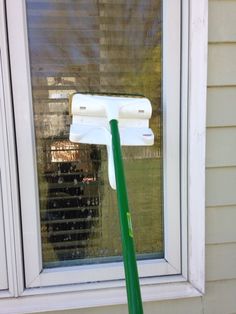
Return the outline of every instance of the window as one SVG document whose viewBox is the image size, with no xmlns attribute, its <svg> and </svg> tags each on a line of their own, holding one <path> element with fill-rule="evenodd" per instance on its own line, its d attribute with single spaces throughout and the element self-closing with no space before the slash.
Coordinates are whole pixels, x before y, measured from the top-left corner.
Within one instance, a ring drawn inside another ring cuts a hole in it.
<svg viewBox="0 0 236 314">
<path fill-rule="evenodd" d="M 68 143 L 68 131 L 70 122 L 68 111 L 68 96 L 75 91 L 95 93 L 143 94 L 153 101 L 153 117 L 151 123 L 156 134 L 155 146 L 151 148 L 127 148 L 124 152 L 131 207 L 135 208 L 133 214 L 137 252 L 140 259 L 163 257 L 162 194 L 161 121 L 161 40 L 162 34 L 161 1 L 118 3 L 108 3 L 72 1 L 58 3 L 45 2 L 41 4 L 26 0 L 31 77 L 35 127 L 41 226 L 43 263 L 45 268 L 100 262 L 121 261 L 118 213 L 115 196 L 107 182 L 107 166 L 106 150 L 103 146 L 74 145 Z M 61 160 L 55 161 L 46 155 L 53 145 L 53 151 L 60 149 L 62 154 L 63 146 L 62 141 L 67 142 L 74 155 L 74 159 L 69 152 Z M 149 231 L 150 237 L 144 237 Z"/>
<path fill-rule="evenodd" d="M 83 1 L 23 0 L 16 2 L 10 0 L 5 3 L 8 27 L 9 49 L 15 122 L 21 218 L 16 224 L 22 231 L 22 246 L 24 267 L 19 266 L 20 288 L 16 294 L 26 296 L 30 294 L 71 291 L 75 294 L 82 290 L 87 299 L 92 298 L 95 304 L 99 294 L 105 295 L 108 288 L 115 299 L 102 298 L 105 305 L 111 302 L 125 302 L 123 297 L 124 277 L 121 255 L 115 195 L 110 191 L 107 181 L 105 147 L 76 144 L 68 142 L 68 127 L 70 123 L 68 108 L 68 96 L 75 91 L 142 94 L 151 100 L 153 107 L 151 126 L 155 133 L 155 146 L 150 148 L 126 148 L 124 152 L 132 213 L 134 219 L 138 264 L 144 300 L 154 300 L 159 289 L 165 289 L 160 283 L 171 283 L 170 290 L 166 289 L 166 295 L 174 293 L 179 296 L 198 295 L 197 289 L 203 291 L 204 203 L 204 193 L 201 189 L 204 184 L 204 120 L 205 70 L 201 72 L 202 81 L 196 80 L 198 73 L 196 59 L 204 63 L 205 43 L 205 24 L 200 22 L 198 35 L 202 45 L 200 51 L 203 55 L 195 55 L 199 48 L 196 41 L 196 31 L 193 26 L 195 18 L 206 16 L 203 0 L 196 5 L 186 0 L 173 2 L 156 0 L 144 1 Z M 202 197 L 195 203 L 194 192 Z M 197 138 L 196 129 L 203 135 Z"/>
<path fill-rule="evenodd" d="M 124 153 L 132 212 L 134 222 L 135 238 L 140 268 L 140 277 L 146 277 L 180 273 L 180 188 L 179 184 L 180 128 L 179 122 L 180 110 L 179 97 L 180 75 L 179 71 L 180 59 L 180 1 L 176 2 L 174 11 L 167 14 L 166 25 L 162 23 L 162 2 L 157 0 L 120 3 L 111 2 L 106 4 L 92 1 L 64 1 L 56 2 L 48 1 L 36 2 L 28 0 L 20 17 L 28 27 L 20 32 L 21 40 L 12 52 L 12 58 L 18 60 L 20 48 L 26 57 L 19 73 L 23 73 L 23 67 L 27 68 L 26 85 L 15 92 L 20 96 L 29 95 L 20 105 L 15 99 L 15 107 L 23 109 L 16 113 L 16 120 L 28 112 L 27 120 L 24 128 L 16 122 L 17 136 L 31 142 L 27 151 L 24 144 L 18 146 L 19 173 L 21 194 L 23 232 L 25 263 L 32 266 L 25 268 L 27 286 L 38 286 L 73 283 L 124 278 L 120 244 L 118 214 L 115 194 L 111 190 L 107 181 L 107 165 L 106 152 L 103 147 L 69 143 L 68 138 L 70 119 L 68 112 L 68 97 L 73 92 L 141 94 L 149 98 L 154 106 L 151 125 L 155 133 L 155 146 L 150 148 L 125 148 Z M 164 40 L 164 45 L 175 45 L 175 54 L 166 54 L 162 64 L 162 28 L 168 26 L 169 33 Z M 162 90 L 169 88 L 171 84 L 172 96 L 166 96 L 163 102 L 168 102 L 168 106 L 162 105 Z M 166 64 L 171 67 L 171 79 L 165 79 L 169 70 Z M 163 198 L 163 188 L 164 182 L 168 187 Z M 163 122 L 162 106 L 167 120 Z M 168 36 L 177 38 L 173 44 Z M 64 277 L 65 267 L 72 267 L 66 270 L 68 275 Z M 30 185 L 32 189 L 32 194 L 27 193 Z M 175 20 L 171 21 L 171 15 L 176 15 Z M 175 155 L 175 160 L 170 161 L 171 155 Z M 163 147 L 163 132 L 166 139 Z M 103 271 L 97 273 L 97 266 Z"/>
</svg>

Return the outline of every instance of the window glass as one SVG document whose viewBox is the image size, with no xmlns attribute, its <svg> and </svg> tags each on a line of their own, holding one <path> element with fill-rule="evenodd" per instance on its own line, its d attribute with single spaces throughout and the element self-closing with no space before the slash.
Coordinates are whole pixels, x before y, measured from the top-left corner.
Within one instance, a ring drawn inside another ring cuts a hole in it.
<svg viewBox="0 0 236 314">
<path fill-rule="evenodd" d="M 107 93 L 142 95 L 150 99 L 153 110 L 150 125 L 155 135 L 155 144 L 151 147 L 125 147 L 123 151 L 130 204 L 133 220 L 135 244 L 139 259 L 163 257 L 163 206 L 162 133 L 162 7 L 161 0 L 26 0 L 30 63 L 32 86 L 33 110 L 35 131 L 41 226 L 42 253 L 44 268 L 117 260 L 121 259 L 121 246 L 118 213 L 116 202 L 116 193 L 111 190 L 108 181 L 106 148 L 102 146 L 70 143 L 68 139 L 71 120 L 68 109 L 68 96 L 74 92 Z"/>
</svg>

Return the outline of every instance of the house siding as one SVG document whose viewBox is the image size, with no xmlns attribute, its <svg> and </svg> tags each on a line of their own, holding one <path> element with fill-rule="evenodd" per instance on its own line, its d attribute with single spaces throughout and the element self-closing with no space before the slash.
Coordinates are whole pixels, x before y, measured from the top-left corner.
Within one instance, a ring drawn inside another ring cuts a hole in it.
<svg viewBox="0 0 236 314">
<path fill-rule="evenodd" d="M 147 303 L 144 304 L 145 314 L 170 314 L 174 313 L 189 314 L 231 314 L 236 313 L 236 230 L 235 226 L 236 216 L 236 64 L 235 60 L 236 52 L 236 0 L 209 1 L 209 44 L 208 77 L 207 118 L 206 176 L 206 292 L 203 297 Z M 114 314 L 127 313 L 126 305 L 93 309 L 71 310 L 59 312 L 49 312 L 56 314 L 62 313 L 69 314 Z"/>
<path fill-rule="evenodd" d="M 236 231 L 235 227 L 236 209 L 236 144 L 236 107 L 235 103 L 236 99 L 236 68 L 235 64 L 236 48 L 236 1 L 225 1 L 209 1 L 209 37 L 208 70 L 207 125 L 206 170 L 206 278 L 207 282 L 206 287 L 206 293 L 203 298 L 203 313 L 208 313 L 231 314 L 236 313 L 236 273 L 235 269 L 236 261 Z"/>
</svg>

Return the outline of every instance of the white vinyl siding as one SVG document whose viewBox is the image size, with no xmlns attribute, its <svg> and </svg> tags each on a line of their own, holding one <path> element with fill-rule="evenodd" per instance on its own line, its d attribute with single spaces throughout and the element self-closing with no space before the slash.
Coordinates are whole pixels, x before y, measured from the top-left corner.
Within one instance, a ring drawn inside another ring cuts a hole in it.
<svg viewBox="0 0 236 314">
<path fill-rule="evenodd" d="M 220 127 L 231 127 L 231 126 L 235 127 L 236 123 L 236 108 L 235 104 L 236 94 L 236 86 L 228 87 L 212 87 L 208 89 L 207 100 L 208 98 L 207 105 L 207 128 L 212 127 L 217 128 L 216 131 L 218 131 Z M 234 154 L 235 156 L 235 151 Z"/>
<path fill-rule="evenodd" d="M 221 87 L 219 88 L 228 87 L 232 87 L 236 85 L 236 63 L 231 61 L 235 60 L 236 50 L 236 43 L 209 43 L 209 51 L 208 68 L 210 69 L 208 73 L 208 88 L 215 87 Z"/>
<path fill-rule="evenodd" d="M 235 1 L 229 0 L 223 0 L 219 1 L 209 1 L 209 42 L 211 43 L 215 42 L 216 43 L 233 42 L 234 44 L 236 37 L 236 31 L 235 24 L 236 8 Z"/>
<path fill-rule="evenodd" d="M 229 279 L 236 278 L 236 241 L 235 243 L 211 244 L 207 245 L 206 256 L 207 263 L 207 267 L 206 271 L 207 277 L 206 276 L 207 281 Z M 219 234 L 221 229 L 228 226 L 222 225 L 220 230 L 219 228 Z"/>
<path fill-rule="evenodd" d="M 235 223 L 236 219 L 236 205 L 228 206 L 212 207 L 208 207 L 206 215 L 206 222 L 207 226 L 206 235 L 206 243 L 209 244 L 235 243 L 236 241 Z"/>
<path fill-rule="evenodd" d="M 235 64 L 236 46 L 236 1 L 222 1 L 209 1 L 209 50 L 208 71 L 207 134 L 206 163 L 207 167 L 206 178 L 206 275 L 207 284 L 206 287 L 207 294 L 203 299 L 204 313 L 225 314 L 236 312 L 236 302 L 235 298 L 236 286 L 236 273 L 235 269 L 236 261 L 236 233 L 235 229 L 236 213 L 236 94 L 236 68 Z"/>
</svg>

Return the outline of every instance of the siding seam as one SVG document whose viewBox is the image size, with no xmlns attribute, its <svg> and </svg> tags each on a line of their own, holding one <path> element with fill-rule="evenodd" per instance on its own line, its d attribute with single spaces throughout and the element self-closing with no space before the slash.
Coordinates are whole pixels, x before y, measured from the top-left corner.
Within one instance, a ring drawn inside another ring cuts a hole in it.
<svg viewBox="0 0 236 314">
<path fill-rule="evenodd" d="M 210 41 L 209 40 L 208 45 L 236 45 L 236 41 L 235 40 L 233 41 Z"/>
<path fill-rule="evenodd" d="M 212 85 L 207 85 L 207 89 L 218 88 L 220 89 L 225 88 L 236 88 L 236 84 L 223 84 L 219 85 L 216 84 Z"/>
<path fill-rule="evenodd" d="M 208 209 L 212 209 L 216 208 L 216 210 L 220 208 L 223 210 L 225 207 L 227 211 L 227 207 L 228 208 L 236 207 L 236 204 L 232 204 L 234 205 L 214 205 L 216 206 L 210 205 L 206 206 L 206 211 Z"/>
<path fill-rule="evenodd" d="M 205 303 L 203 298 L 201 295 L 201 300 L 202 310 L 202 314 L 205 314 Z"/>
<path fill-rule="evenodd" d="M 207 165 L 206 169 L 208 170 L 217 169 L 225 169 L 232 168 L 236 168 L 236 164 L 225 165 L 223 164 L 217 164 L 219 165 L 214 165 L 210 166 L 212 165 Z"/>
<path fill-rule="evenodd" d="M 215 130 L 220 129 L 225 129 L 223 130 L 228 129 L 236 129 L 236 123 L 235 125 L 231 124 L 233 125 L 227 125 L 223 126 L 225 125 L 216 126 L 212 125 L 213 126 L 207 126 L 207 130 L 209 129 L 213 130 L 211 129 L 217 129 Z"/>
<path fill-rule="evenodd" d="M 210 283 L 215 283 L 230 282 L 235 282 L 236 280 L 236 278 L 229 278 L 231 279 L 227 278 L 225 279 L 219 279 L 213 280 L 215 279 L 211 280 L 208 280 L 205 282 Z"/>
<path fill-rule="evenodd" d="M 216 242 L 217 243 L 212 242 L 208 243 L 206 241 L 206 248 L 212 246 L 216 246 L 214 247 L 219 246 L 226 246 L 235 245 L 236 243 L 236 241 L 230 241 L 228 242 L 220 242 L 222 243 Z"/>
</svg>

